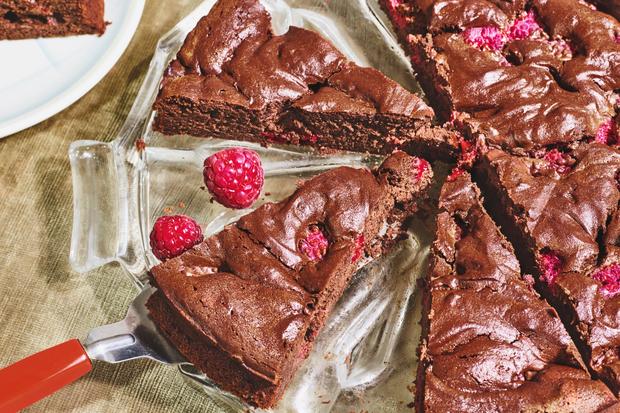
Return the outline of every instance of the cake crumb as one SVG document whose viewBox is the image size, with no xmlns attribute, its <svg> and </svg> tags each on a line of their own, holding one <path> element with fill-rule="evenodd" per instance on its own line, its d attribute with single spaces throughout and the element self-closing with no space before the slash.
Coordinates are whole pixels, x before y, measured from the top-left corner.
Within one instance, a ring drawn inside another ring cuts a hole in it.
<svg viewBox="0 0 620 413">
<path fill-rule="evenodd" d="M 135 146 L 138 152 L 143 152 L 146 148 L 146 144 L 143 138 L 138 138 L 135 143 Z"/>
<path fill-rule="evenodd" d="M 174 209 L 172 207 L 168 206 L 163 209 L 163 212 L 166 214 L 170 214 L 174 212 Z"/>
<path fill-rule="evenodd" d="M 186 208 L 186 204 L 182 201 L 181 200 L 178 204 L 178 207 L 183 209 Z"/>
</svg>

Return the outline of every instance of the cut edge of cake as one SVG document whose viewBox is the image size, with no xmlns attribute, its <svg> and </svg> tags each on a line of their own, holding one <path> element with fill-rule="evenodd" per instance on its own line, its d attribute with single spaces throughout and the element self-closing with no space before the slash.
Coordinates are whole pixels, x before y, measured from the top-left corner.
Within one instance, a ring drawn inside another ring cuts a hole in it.
<svg viewBox="0 0 620 413">
<path fill-rule="evenodd" d="M 107 24 L 104 19 L 104 0 L 73 0 L 64 4 L 47 8 L 29 1 L 20 1 L 14 0 L 5 4 L 0 4 L 0 40 L 10 40 L 29 39 L 93 34 L 99 36 L 104 34 Z"/>
<path fill-rule="evenodd" d="M 277 36 L 272 33 L 270 16 L 258 0 L 220 0 L 189 34 L 183 46 L 164 74 L 159 94 L 154 104 L 155 116 L 154 129 L 167 135 L 184 134 L 206 137 L 243 140 L 264 143 L 307 145 L 317 148 L 388 154 L 397 149 L 430 159 L 452 160 L 457 156 L 458 136 L 456 131 L 433 125 L 434 112 L 424 101 L 375 69 L 361 67 L 351 62 L 330 43 L 315 32 L 292 26 L 287 33 Z M 312 50 L 302 50 L 304 44 L 314 44 Z M 236 18 L 245 22 L 241 26 L 232 24 Z"/>
</svg>

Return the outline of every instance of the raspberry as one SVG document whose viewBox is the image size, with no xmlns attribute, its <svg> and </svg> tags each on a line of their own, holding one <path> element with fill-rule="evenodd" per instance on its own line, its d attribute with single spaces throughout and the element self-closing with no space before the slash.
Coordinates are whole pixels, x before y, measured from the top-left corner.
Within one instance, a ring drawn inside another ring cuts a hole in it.
<svg viewBox="0 0 620 413">
<path fill-rule="evenodd" d="M 458 141 L 459 145 L 461 151 L 457 160 L 457 165 L 453 168 L 451 172 L 447 178 L 448 182 L 454 181 L 467 170 L 468 170 L 472 167 L 478 156 L 480 151 L 477 145 L 471 142 L 460 136 Z"/>
<path fill-rule="evenodd" d="M 454 167 L 451 172 L 448 176 L 447 179 L 448 182 L 452 182 L 454 181 L 465 172 L 464 169 L 463 169 L 459 167 Z"/>
<path fill-rule="evenodd" d="M 361 234 L 356 238 L 355 243 L 355 248 L 352 257 L 352 261 L 350 262 L 354 263 L 360 259 L 361 258 L 365 243 L 365 238 L 363 234 Z"/>
<path fill-rule="evenodd" d="M 308 234 L 305 239 L 302 239 L 299 244 L 299 250 L 303 253 L 312 261 L 319 261 L 326 254 L 329 243 L 325 235 L 318 226 L 311 226 Z"/>
<path fill-rule="evenodd" d="M 462 137 L 459 137 L 459 144 L 461 151 L 458 161 L 459 166 L 471 166 L 474 162 L 478 156 L 478 150 L 476 146 Z"/>
<path fill-rule="evenodd" d="M 430 165 L 429 162 L 423 159 L 415 157 L 412 161 L 413 163 L 414 173 L 416 177 L 416 182 L 419 182 L 423 177 L 426 172 L 430 169 Z"/>
<path fill-rule="evenodd" d="M 544 160 L 548 162 L 558 173 L 563 174 L 568 173 L 571 169 L 571 159 L 565 154 L 554 148 L 546 153 L 544 156 Z"/>
<path fill-rule="evenodd" d="M 592 275 L 592 278 L 601 282 L 602 286 L 601 288 L 603 293 L 607 298 L 611 298 L 619 294 L 620 294 L 620 264 L 613 264 L 608 266 L 607 266 L 600 269 Z"/>
<path fill-rule="evenodd" d="M 563 60 L 570 60 L 577 51 L 574 45 L 570 42 L 563 39 L 557 39 L 555 40 L 550 40 L 549 43 L 554 54 L 558 57 Z"/>
<path fill-rule="evenodd" d="M 179 255 L 193 247 L 195 245 L 203 241 L 203 236 L 201 228 L 192 218 L 182 215 L 176 215 L 174 216 L 162 216 L 157 219 L 150 234 L 150 244 L 153 254 L 162 261 Z"/>
<path fill-rule="evenodd" d="M 398 29 L 402 29 L 406 26 L 407 22 L 406 16 L 401 13 L 400 8 L 402 3 L 404 3 L 404 0 L 388 0 L 386 4 L 386 8 L 388 9 L 388 12 L 392 18 L 392 20 Z"/>
<path fill-rule="evenodd" d="M 310 143 L 315 143 L 317 142 L 319 138 L 318 136 L 313 134 L 308 134 L 310 135 L 305 135 L 301 136 L 300 140 L 303 142 Z"/>
<path fill-rule="evenodd" d="M 205 160 L 203 173 L 206 186 L 217 202 L 229 208 L 241 209 L 250 207 L 259 196 L 264 183 L 264 172 L 258 154 L 248 149 L 237 147 L 223 150 L 212 155 Z"/>
<path fill-rule="evenodd" d="M 561 266 L 561 260 L 556 254 L 551 252 L 541 253 L 540 264 L 539 264 L 542 268 L 542 272 L 541 276 L 546 283 L 550 286 L 553 285 L 556 279 L 560 272 Z"/>
<path fill-rule="evenodd" d="M 415 67 L 417 67 L 421 65 L 423 61 L 422 57 L 420 53 L 420 52 L 416 52 L 418 51 L 412 53 L 410 59 L 412 63 Z"/>
<path fill-rule="evenodd" d="M 509 39 L 514 40 L 520 40 L 528 38 L 532 33 L 536 31 L 541 29 L 541 28 L 536 21 L 534 13 L 530 10 L 525 16 L 515 20 L 508 30 L 508 35 Z"/>
<path fill-rule="evenodd" d="M 595 140 L 596 142 L 609 145 L 612 145 L 620 143 L 620 138 L 617 127 L 613 119 L 609 119 L 600 125 L 596 133 Z"/>
<path fill-rule="evenodd" d="M 483 49 L 488 49 L 495 51 L 502 49 L 506 41 L 506 37 L 498 28 L 491 26 L 487 26 L 485 27 L 479 27 L 469 28 L 464 31 L 463 34 L 464 39 L 467 44 Z"/>
</svg>

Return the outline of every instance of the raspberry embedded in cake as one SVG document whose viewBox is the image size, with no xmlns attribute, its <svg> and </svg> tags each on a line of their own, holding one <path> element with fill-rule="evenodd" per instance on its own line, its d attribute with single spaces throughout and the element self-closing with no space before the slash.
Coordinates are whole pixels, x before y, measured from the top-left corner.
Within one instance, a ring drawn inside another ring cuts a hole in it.
<svg viewBox="0 0 620 413">
<path fill-rule="evenodd" d="M 541 278 L 546 282 L 548 286 L 552 286 L 555 282 L 561 270 L 561 261 L 560 257 L 556 254 L 552 252 L 545 252 L 540 254 L 540 266 L 542 271 Z"/>
<path fill-rule="evenodd" d="M 429 162 L 424 159 L 420 158 L 414 157 L 412 161 L 414 169 L 415 178 L 417 182 L 421 181 L 425 174 L 430 170 L 430 166 Z"/>
<path fill-rule="evenodd" d="M 569 155 L 560 151 L 556 148 L 555 148 L 545 153 L 543 159 L 554 168 L 557 172 L 561 174 L 565 174 L 569 172 L 572 168 L 572 160 Z"/>
<path fill-rule="evenodd" d="M 516 19 L 508 29 L 508 38 L 511 40 L 521 40 L 530 37 L 535 31 L 542 30 L 540 26 L 536 21 L 535 15 L 533 11 L 529 11 L 523 17 Z"/>
<path fill-rule="evenodd" d="M 595 141 L 599 143 L 610 145 L 616 145 L 620 143 L 620 136 L 616 122 L 614 122 L 614 119 L 609 119 L 601 124 L 598 129 L 595 136 Z"/>
<path fill-rule="evenodd" d="M 601 289 L 603 293 L 606 297 L 611 298 L 617 296 L 620 292 L 620 264 L 613 264 L 606 266 L 599 269 L 593 274 L 592 273 L 592 278 L 602 283 Z"/>
<path fill-rule="evenodd" d="M 462 35 L 466 43 L 472 46 L 482 49 L 487 49 L 493 51 L 498 51 L 502 49 L 507 39 L 503 32 L 496 27 L 490 26 L 486 27 L 473 27 L 465 30 Z"/>
<path fill-rule="evenodd" d="M 405 16 L 399 9 L 405 2 L 405 0 L 387 0 L 386 4 L 387 12 L 390 16 L 395 26 L 399 29 L 404 29 L 407 24 L 407 20 Z"/>
<path fill-rule="evenodd" d="M 363 253 L 365 245 L 365 238 L 363 234 L 361 234 L 355 238 L 355 247 L 354 251 L 352 255 L 352 263 L 354 263 L 358 261 L 363 255 Z"/>
<path fill-rule="evenodd" d="M 463 168 L 459 167 L 454 167 L 451 171 L 447 178 L 448 183 L 449 182 L 453 182 L 454 181 L 464 173 L 465 171 Z"/>
<path fill-rule="evenodd" d="M 572 42 L 559 38 L 561 39 L 557 39 L 549 40 L 548 42 L 554 55 L 558 57 L 561 60 L 566 61 L 571 60 L 573 56 L 576 52 L 576 49 Z"/>
<path fill-rule="evenodd" d="M 323 231 L 316 225 L 312 225 L 309 230 L 308 233 L 304 239 L 300 240 L 299 247 L 300 251 L 311 261 L 320 261 L 326 253 L 329 245 L 329 242 Z"/>
</svg>

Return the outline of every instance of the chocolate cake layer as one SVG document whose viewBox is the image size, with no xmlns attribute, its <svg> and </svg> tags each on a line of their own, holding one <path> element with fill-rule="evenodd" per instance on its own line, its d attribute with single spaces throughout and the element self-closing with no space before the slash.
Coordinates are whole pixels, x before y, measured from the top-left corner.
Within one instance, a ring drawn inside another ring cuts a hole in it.
<svg viewBox="0 0 620 413">
<path fill-rule="evenodd" d="M 105 32 L 106 26 L 104 19 L 104 0 L 5 0 L 0 3 L 0 40 L 10 39 L 11 40 L 32 38 L 66 36 L 84 34 L 94 34 L 101 35 Z"/>
<path fill-rule="evenodd" d="M 532 288 L 533 279 L 521 276 L 520 267 L 512 248 L 483 207 L 479 191 L 466 172 L 445 183 L 441 191 L 436 238 L 432 247 L 431 267 L 426 282 L 422 325 L 423 339 L 420 348 L 416 390 L 417 412 L 599 412 L 607 408 L 617 411 L 616 398 L 602 382 L 591 379 L 576 348 L 556 312 Z"/>
<path fill-rule="evenodd" d="M 252 405 L 266 407 L 274 405 L 279 399 L 299 364 L 307 355 L 317 334 L 354 273 L 370 257 L 380 254 L 392 244 L 405 217 L 414 211 L 417 198 L 422 197 L 431 180 L 432 171 L 426 161 L 396 151 L 375 171 L 342 167 L 321 174 L 303 183 L 289 198 L 277 203 L 267 203 L 180 256 L 152 268 L 150 274 L 157 291 L 147 304 L 152 317 L 162 332 L 186 357 L 223 389 L 234 393 Z"/>
<path fill-rule="evenodd" d="M 430 101 L 443 119 L 452 120 L 468 134 L 485 136 L 488 144 L 518 154 L 531 154 L 541 148 L 560 145 L 569 146 L 583 140 L 618 141 L 617 131 L 610 131 L 609 124 L 618 112 L 616 92 L 620 89 L 620 24 L 613 16 L 597 10 L 590 4 L 577 0 L 490 1 L 484 0 L 382 0 L 382 4 L 391 17 L 403 43 L 409 52 L 420 82 Z M 608 5 L 603 10 L 614 8 L 611 1 L 600 1 Z"/>
<path fill-rule="evenodd" d="M 220 0 L 189 34 L 183 46 L 165 72 L 154 108 L 157 112 L 154 124 L 156 130 L 169 135 L 179 134 L 270 143 L 305 144 L 320 147 L 387 154 L 398 148 L 435 158 L 450 159 L 456 155 L 457 138 L 456 133 L 430 125 L 434 112 L 422 100 L 376 70 L 360 67 L 349 61 L 330 43 L 314 32 L 293 26 L 283 35 L 276 35 L 272 32 L 270 16 L 258 0 Z"/>
<path fill-rule="evenodd" d="M 534 274 L 541 289 L 556 307 L 577 343 L 592 371 L 607 383 L 618 394 L 620 387 L 620 277 L 620 211 L 619 206 L 620 150 L 600 144 L 582 145 L 573 152 L 562 154 L 555 151 L 541 159 L 518 157 L 496 150 L 488 152 L 479 168 L 480 181 L 494 197 L 489 196 L 491 206 L 516 248 L 526 270 Z"/>
</svg>

